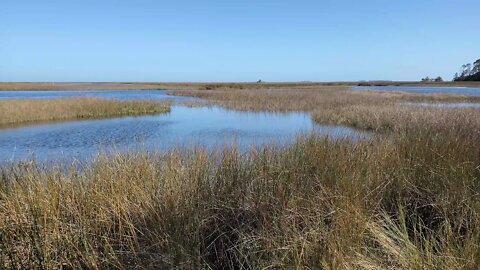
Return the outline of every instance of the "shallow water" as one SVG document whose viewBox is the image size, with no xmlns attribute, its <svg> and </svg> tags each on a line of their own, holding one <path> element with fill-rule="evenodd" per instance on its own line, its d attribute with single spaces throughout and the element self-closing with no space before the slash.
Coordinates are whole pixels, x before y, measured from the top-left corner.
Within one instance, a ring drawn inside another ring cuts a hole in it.
<svg viewBox="0 0 480 270">
<path fill-rule="evenodd" d="M 292 141 L 296 135 L 314 130 L 318 133 L 328 135 L 334 138 L 347 137 L 355 139 L 365 137 L 365 133 L 360 133 L 350 128 L 338 126 L 324 126 L 314 124 L 309 114 L 302 113 L 285 113 L 239 112 L 218 108 L 173 106 L 171 113 L 153 116 L 132 117 L 102 120 L 94 120 L 48 124 L 10 129 L 0 131 L 0 162 L 10 162 L 27 159 L 33 157 L 39 161 L 56 161 L 69 162 L 73 160 L 87 160 L 102 151 L 132 151 L 137 150 L 160 151 L 178 147 L 188 147 L 199 146 L 208 148 L 221 147 L 235 142 L 239 148 L 245 150 L 252 146 L 259 146 L 266 143 L 273 143 L 281 145 Z"/>
<path fill-rule="evenodd" d="M 123 100 L 162 100 L 178 102 L 185 102 L 198 100 L 197 98 L 191 97 L 174 96 L 168 95 L 175 91 L 167 90 L 93 90 L 91 91 L 0 91 L 0 100 L 25 99 L 48 99 L 63 98 L 86 97 L 92 97 Z"/>
<path fill-rule="evenodd" d="M 436 94 L 440 93 L 447 94 L 452 94 L 474 96 L 480 96 L 480 88 L 476 87 L 442 87 L 420 86 L 355 86 L 351 89 L 358 90 L 372 90 L 395 91 L 399 91 L 415 93 L 424 94 Z"/>
</svg>

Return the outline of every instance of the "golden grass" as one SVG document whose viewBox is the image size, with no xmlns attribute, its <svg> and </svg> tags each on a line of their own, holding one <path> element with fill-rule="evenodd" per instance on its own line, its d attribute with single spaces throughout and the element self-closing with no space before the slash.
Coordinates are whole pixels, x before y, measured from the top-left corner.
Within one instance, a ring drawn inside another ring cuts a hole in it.
<svg viewBox="0 0 480 270">
<path fill-rule="evenodd" d="M 360 129 L 378 132 L 402 132 L 408 129 L 414 129 L 420 126 L 426 125 L 440 129 L 447 127 L 463 129 L 468 129 L 475 133 L 479 131 L 480 127 L 480 109 L 476 108 L 459 108 L 455 109 L 445 108 L 409 107 L 396 104 L 391 106 L 377 105 L 370 106 L 362 105 L 358 105 L 321 110 L 316 110 L 313 114 L 313 119 L 320 123 L 324 123 L 344 125 L 354 127 Z M 453 126 L 460 121 L 456 120 L 461 120 L 459 126 Z"/>
<path fill-rule="evenodd" d="M 234 90 L 228 89 L 177 91 L 173 95 L 190 96 L 207 99 L 213 105 L 218 105 L 233 109 L 240 110 L 296 111 L 300 111 L 313 112 L 311 111 L 358 105 L 380 105 L 389 106 L 401 102 L 480 102 L 480 97 L 470 96 L 444 94 L 426 95 L 402 92 L 386 91 L 364 91 L 350 90 L 350 88 L 342 86 L 329 86 L 327 87 L 279 88 L 269 89 L 244 89 Z"/>
<path fill-rule="evenodd" d="M 360 142 L 336 141 L 315 136 L 300 137 L 287 149 L 268 148 L 242 155 L 233 148 L 210 154 L 198 150 L 181 154 L 175 151 L 165 154 L 121 154 L 111 157 L 101 157 L 85 169 L 70 168 L 66 174 L 55 170 L 47 170 L 34 164 L 18 164 L 2 168 L 0 176 L 0 264 L 6 268 L 117 268 L 260 269 L 474 269 L 480 262 L 480 135 L 448 128 L 441 131 L 422 128 L 412 133 Z"/>
<path fill-rule="evenodd" d="M 404 93 L 349 91 L 340 87 L 318 89 L 223 89 L 191 91 L 176 93 L 206 98 L 213 104 L 240 110 L 309 111 L 316 121 L 346 124 L 360 128 L 384 132 L 364 141 L 335 140 L 314 135 L 301 136 L 284 149 L 270 146 L 243 154 L 233 148 L 210 153 L 200 150 L 170 152 L 162 154 L 134 153 L 100 157 L 81 169 L 72 166 L 65 171 L 43 167 L 32 161 L 4 166 L 0 169 L 0 265 L 4 268 L 143 268 L 148 269 L 171 268 L 196 269 L 476 269 L 480 263 L 480 109 L 448 109 L 407 107 L 398 104 L 405 101 L 476 101 L 476 98 L 443 95 L 423 96 Z"/>
<path fill-rule="evenodd" d="M 116 117 L 163 113 L 170 111 L 168 105 L 156 102 L 142 101 L 121 101 L 93 98 L 72 98 L 68 99 L 25 100 L 6 100 L 0 101 L 0 128 L 20 125 L 38 122 L 68 120 Z"/>
<path fill-rule="evenodd" d="M 236 110 L 273 111 L 302 111 L 311 113 L 314 120 L 320 123 L 347 125 L 357 128 L 381 132 L 390 131 L 399 131 L 414 125 L 449 125 L 456 118 L 462 118 L 470 122 L 471 128 L 479 128 L 480 110 L 476 108 L 467 108 L 459 109 L 406 106 L 400 104 L 406 102 L 480 102 L 480 97 L 459 95 L 442 94 L 426 95 L 402 92 L 384 91 L 359 91 L 351 90 L 346 87 L 336 86 L 307 89 L 280 88 L 276 89 L 248 89 L 232 90 L 226 89 L 182 91 L 175 92 L 174 95 L 191 96 L 206 99 L 209 105 L 221 106 Z"/>
</svg>

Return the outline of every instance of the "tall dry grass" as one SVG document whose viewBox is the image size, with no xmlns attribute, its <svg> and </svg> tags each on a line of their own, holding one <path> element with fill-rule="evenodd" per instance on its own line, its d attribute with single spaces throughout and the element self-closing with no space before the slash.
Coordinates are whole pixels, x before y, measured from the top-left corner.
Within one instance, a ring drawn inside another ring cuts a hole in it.
<svg viewBox="0 0 480 270">
<path fill-rule="evenodd" d="M 357 105 L 391 106 L 403 102 L 480 102 L 480 97 L 470 96 L 444 94 L 424 95 L 404 92 L 384 91 L 364 91 L 350 90 L 350 88 L 342 86 L 302 88 L 283 88 L 283 87 L 271 89 L 244 89 L 234 90 L 228 89 L 179 91 L 172 93 L 173 95 L 190 96 L 201 98 L 208 100 L 211 105 L 217 105 L 238 110 L 255 110 L 259 111 L 263 110 L 274 111 L 302 111 L 309 112 L 339 108 L 344 108 Z"/>
<path fill-rule="evenodd" d="M 321 110 L 314 111 L 313 118 L 316 122 L 324 123 L 345 125 L 361 129 L 384 133 L 389 132 L 404 132 L 407 130 L 414 130 L 423 126 L 427 126 L 442 130 L 448 128 L 467 129 L 474 133 L 478 133 L 480 128 L 480 109 L 476 108 L 458 108 L 454 109 L 446 108 L 411 107 L 395 104 L 389 106 L 379 105 L 358 105 Z"/>
<path fill-rule="evenodd" d="M 479 110 L 471 109 L 454 110 L 404 107 L 397 104 L 406 100 L 461 100 L 469 98 L 446 96 L 419 97 L 405 93 L 359 92 L 330 88 L 324 91 L 280 89 L 274 90 L 204 90 L 184 93 L 207 98 L 215 104 L 241 110 L 301 110 L 311 112 L 317 121 L 341 123 L 377 131 L 389 131 L 388 136 L 374 134 L 371 139 L 357 142 L 333 139 L 311 135 L 300 137 L 285 148 L 270 146 L 243 154 L 234 148 L 221 149 L 213 153 L 200 150 L 176 151 L 160 154 L 135 153 L 101 157 L 80 169 L 74 166 L 65 172 L 29 162 L 3 166 L 0 171 L 0 265 L 4 268 L 128 268 L 239 269 L 476 269 L 480 263 L 480 133 Z"/>
<path fill-rule="evenodd" d="M 270 147 L 241 154 L 233 148 L 211 154 L 198 150 L 181 154 L 175 151 L 165 154 L 121 154 L 111 157 L 101 157 L 82 170 L 72 167 L 68 173 L 47 170 L 33 163 L 14 165 L 2 168 L 0 176 L 0 264 L 6 268 L 114 268 L 255 269 L 474 269 L 480 264 L 480 136 L 463 130 L 448 129 L 440 131 L 424 127 L 413 132 L 387 138 L 381 137 L 356 143 L 344 140 L 333 140 L 312 135 L 298 138 L 293 145 L 281 150 Z"/>
<path fill-rule="evenodd" d="M 69 99 L 22 100 L 4 100 L 0 101 L 0 128 L 3 127 L 15 126 L 42 121 L 53 121 L 83 119 L 101 118 L 125 116 L 163 113 L 169 111 L 169 105 L 156 102 L 144 101 L 122 101 L 93 98 L 71 98 Z"/>
<path fill-rule="evenodd" d="M 444 108 L 405 106 L 401 103 L 410 102 L 480 102 L 480 97 L 459 95 L 441 94 L 426 95 L 402 92 L 378 91 L 353 91 L 348 88 L 335 86 L 337 87 L 325 87 L 310 89 L 299 89 L 283 88 L 263 90 L 254 89 L 234 90 L 223 89 L 213 90 L 179 91 L 173 95 L 191 96 L 206 99 L 208 105 L 221 106 L 236 110 L 273 111 L 301 111 L 311 113 L 314 120 L 321 123 L 346 125 L 361 129 L 379 132 L 403 131 L 407 128 L 413 128 L 424 125 L 431 126 L 448 126 L 452 123 L 457 123 L 456 118 L 463 119 L 462 124 L 468 124 L 469 128 L 478 129 L 480 125 L 480 110 L 476 108 L 460 108 L 456 109 Z"/>
</svg>

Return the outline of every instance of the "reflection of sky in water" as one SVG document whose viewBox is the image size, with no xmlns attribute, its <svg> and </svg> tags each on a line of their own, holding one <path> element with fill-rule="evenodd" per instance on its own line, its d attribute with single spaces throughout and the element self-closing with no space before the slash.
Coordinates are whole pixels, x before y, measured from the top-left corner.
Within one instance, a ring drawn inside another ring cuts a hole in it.
<svg viewBox="0 0 480 270">
<path fill-rule="evenodd" d="M 358 138 L 365 135 L 346 127 L 334 126 L 322 126 L 313 124 L 309 114 L 301 113 L 291 113 L 237 112 L 216 107 L 210 108 L 203 107 L 191 108 L 180 106 L 173 106 L 171 112 L 163 115 L 120 118 L 116 119 L 96 120 L 48 124 L 10 129 L 0 131 L 0 161 L 13 161 L 30 157 L 32 152 L 37 160 L 41 161 L 61 159 L 65 161 L 76 159 L 83 160 L 95 155 L 101 150 L 118 150 L 122 151 L 133 150 L 140 148 L 150 150 L 164 150 L 174 147 L 192 147 L 197 146 L 210 147 L 219 147 L 234 142 L 242 149 L 246 149 L 252 145 L 261 145 L 267 143 L 283 144 L 292 140 L 298 133 L 310 131 L 314 128 L 317 132 L 334 137 L 345 137 Z"/>
<path fill-rule="evenodd" d="M 314 130 L 319 133 L 335 137 L 359 138 L 365 135 L 346 127 L 315 125 L 308 114 L 298 113 L 237 112 L 216 107 L 210 108 L 203 107 L 193 108 L 173 105 L 171 113 L 160 115 L 98 120 L 89 120 L 37 125 L 8 129 L 0 131 L 0 161 L 12 161 L 29 158 L 33 155 L 38 161 L 57 160 L 87 159 L 102 151 L 126 151 L 138 149 L 147 150 L 166 150 L 175 147 L 193 147 L 197 146 L 211 148 L 234 144 L 244 150 L 253 145 L 258 146 L 267 143 L 283 144 L 292 140 L 296 135 Z M 171 91 L 159 90 L 101 90 L 99 91 L 22 91 L 0 92 L 0 99 L 36 99 L 82 97 L 112 98 L 122 100 L 165 100 L 181 102 L 199 100 L 195 98 L 170 96 Z"/>
<path fill-rule="evenodd" d="M 372 90 L 395 91 L 399 91 L 416 93 L 423 94 L 435 94 L 439 93 L 450 94 L 455 94 L 475 96 L 480 96 L 480 88 L 476 87 L 441 87 L 419 86 L 355 86 L 351 89 L 358 90 Z"/>
</svg>

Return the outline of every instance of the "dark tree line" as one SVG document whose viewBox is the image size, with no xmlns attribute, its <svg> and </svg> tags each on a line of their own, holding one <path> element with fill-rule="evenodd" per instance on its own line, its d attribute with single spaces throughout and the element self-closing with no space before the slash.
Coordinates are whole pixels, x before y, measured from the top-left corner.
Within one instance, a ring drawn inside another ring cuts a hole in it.
<svg viewBox="0 0 480 270">
<path fill-rule="evenodd" d="M 472 64 L 468 63 L 461 66 L 460 72 L 457 72 L 454 77 L 454 81 L 480 81 L 480 59 L 478 59 Z"/>
</svg>

